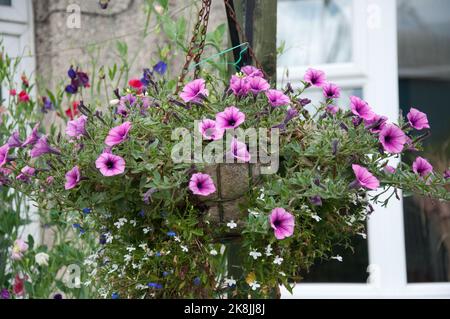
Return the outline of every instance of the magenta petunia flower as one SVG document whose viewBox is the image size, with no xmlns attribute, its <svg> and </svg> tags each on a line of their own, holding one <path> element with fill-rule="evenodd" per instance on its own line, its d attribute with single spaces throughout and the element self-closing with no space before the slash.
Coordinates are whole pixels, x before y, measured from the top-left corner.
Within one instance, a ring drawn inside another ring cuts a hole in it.
<svg viewBox="0 0 450 319">
<path fill-rule="evenodd" d="M 274 231 L 274 234 L 277 239 L 280 240 L 284 239 L 293 235 L 294 231 L 295 223 L 295 217 L 284 209 L 282 208 L 274 208 L 271 213 L 269 217 L 270 224 Z"/>
<path fill-rule="evenodd" d="M 230 88 L 235 96 L 246 96 L 250 91 L 250 79 L 252 78 L 244 77 L 240 77 L 236 75 L 233 75 L 230 80 Z"/>
<path fill-rule="evenodd" d="M 272 107 L 278 107 L 287 105 L 291 102 L 289 97 L 286 95 L 281 91 L 272 89 L 273 90 L 269 90 L 265 93 Z"/>
<path fill-rule="evenodd" d="M 339 107 L 334 105 L 328 105 L 326 109 L 327 112 L 333 115 L 334 115 L 339 111 Z"/>
<path fill-rule="evenodd" d="M 393 124 L 386 124 L 381 130 L 379 135 L 379 139 L 385 151 L 390 153 L 397 154 L 402 152 L 407 141 L 406 135 L 400 128 Z"/>
<path fill-rule="evenodd" d="M 88 118 L 84 115 L 83 115 L 78 118 L 67 123 L 66 131 L 65 131 L 67 135 L 73 138 L 79 139 L 86 134 L 86 125 Z"/>
<path fill-rule="evenodd" d="M 379 180 L 365 168 L 359 165 L 354 164 L 353 163 L 352 168 L 356 177 L 356 182 L 355 180 L 357 186 L 366 188 L 370 190 L 374 190 L 378 188 L 380 184 Z"/>
<path fill-rule="evenodd" d="M 15 131 L 10 137 L 8 140 L 7 144 L 8 144 L 10 148 L 12 148 L 21 147 L 23 143 L 20 139 L 20 136 L 18 131 Z"/>
<path fill-rule="evenodd" d="M 203 137 L 208 140 L 219 140 L 223 137 L 224 131 L 224 129 L 218 127 L 215 121 L 209 119 L 205 119 L 200 122 L 199 126 L 199 130 Z"/>
<path fill-rule="evenodd" d="M 336 85 L 332 83 L 325 83 L 323 86 L 323 93 L 324 97 L 328 99 L 332 99 L 339 98 L 341 94 L 341 89 Z"/>
<path fill-rule="evenodd" d="M 128 137 L 129 132 L 132 126 L 131 122 L 126 122 L 116 127 L 112 128 L 109 132 L 108 136 L 106 137 L 105 142 L 106 145 L 111 147 L 119 144 L 125 141 Z"/>
<path fill-rule="evenodd" d="M 125 161 L 122 157 L 112 154 L 108 152 L 103 152 L 96 161 L 96 166 L 105 177 L 110 177 L 122 174 L 125 170 L 126 165 Z"/>
<path fill-rule="evenodd" d="M 326 82 L 326 76 L 324 72 L 320 70 L 309 68 L 306 73 L 303 80 L 313 86 L 320 87 L 322 87 Z"/>
<path fill-rule="evenodd" d="M 6 144 L 0 147 L 0 167 L 3 167 L 6 163 L 8 160 L 8 155 L 10 148 L 11 147 L 7 144 Z"/>
<path fill-rule="evenodd" d="M 443 175 L 445 179 L 449 179 L 450 177 L 450 169 L 449 169 L 445 170 L 445 171 Z"/>
<path fill-rule="evenodd" d="M 375 114 L 373 118 L 369 120 L 364 120 L 365 126 L 366 128 L 370 130 L 370 132 L 375 134 L 380 132 L 384 127 L 385 126 L 388 119 L 387 117 L 378 115 Z"/>
<path fill-rule="evenodd" d="M 428 129 L 430 128 L 426 114 L 414 108 L 411 108 L 409 114 L 408 112 L 407 116 L 409 123 L 414 129 L 419 130 Z"/>
<path fill-rule="evenodd" d="M 263 72 L 259 69 L 253 66 L 243 66 L 240 71 L 246 75 L 246 76 L 251 77 L 259 77 L 263 78 L 264 76 Z"/>
<path fill-rule="evenodd" d="M 351 104 L 350 109 L 351 107 L 351 112 L 355 115 L 365 120 L 371 120 L 375 115 L 375 114 L 370 107 L 367 102 L 366 102 L 358 97 L 354 96 L 350 97 Z"/>
<path fill-rule="evenodd" d="M 43 155 L 47 154 L 51 154 L 60 155 L 61 153 L 57 149 L 50 147 L 47 140 L 47 136 L 42 136 L 36 143 L 30 152 L 31 159 L 32 158 L 37 158 Z"/>
<path fill-rule="evenodd" d="M 241 161 L 245 162 L 249 162 L 251 158 L 251 154 L 248 152 L 246 144 L 233 137 L 230 147 L 230 153 L 232 157 Z"/>
<path fill-rule="evenodd" d="M 40 126 L 40 123 L 37 123 L 34 127 L 31 134 L 28 136 L 22 145 L 22 147 L 28 146 L 29 145 L 33 145 L 38 141 L 39 137 L 38 131 Z"/>
<path fill-rule="evenodd" d="M 413 171 L 421 177 L 425 177 L 430 174 L 433 170 L 433 166 L 425 159 L 421 157 L 417 157 L 412 166 Z"/>
<path fill-rule="evenodd" d="M 33 168 L 29 166 L 25 166 L 21 171 L 21 173 L 15 178 L 18 180 L 26 183 L 30 181 L 30 178 L 34 176 L 36 172 L 35 168 Z"/>
<path fill-rule="evenodd" d="M 65 190 L 69 190 L 74 188 L 78 185 L 81 180 L 81 174 L 78 166 L 74 166 L 70 171 L 65 174 L 66 183 L 65 184 Z"/>
<path fill-rule="evenodd" d="M 386 165 L 384 169 L 384 171 L 388 174 L 394 174 L 396 172 L 396 168 L 392 167 L 394 166 Z"/>
<path fill-rule="evenodd" d="M 189 189 L 194 193 L 192 194 L 203 196 L 207 196 L 215 192 L 216 188 L 212 179 L 208 174 L 198 173 L 196 173 L 192 175 L 192 176 L 189 183 Z"/>
<path fill-rule="evenodd" d="M 206 89 L 205 80 L 203 79 L 197 79 L 190 82 L 184 87 L 182 92 L 179 94 L 183 101 L 187 103 L 188 102 L 196 102 L 198 103 L 202 101 L 202 98 L 208 96 L 208 90 Z"/>
<path fill-rule="evenodd" d="M 223 112 L 216 114 L 216 125 L 218 128 L 226 130 L 227 129 L 234 129 L 241 125 L 245 120 L 245 114 L 240 111 L 239 109 L 234 106 L 232 106 L 225 108 Z"/>
<path fill-rule="evenodd" d="M 248 80 L 249 81 L 250 91 L 255 95 L 256 95 L 261 92 L 267 91 L 270 87 L 269 83 L 264 79 L 265 78 L 255 76 L 253 77 L 249 77 Z"/>
</svg>

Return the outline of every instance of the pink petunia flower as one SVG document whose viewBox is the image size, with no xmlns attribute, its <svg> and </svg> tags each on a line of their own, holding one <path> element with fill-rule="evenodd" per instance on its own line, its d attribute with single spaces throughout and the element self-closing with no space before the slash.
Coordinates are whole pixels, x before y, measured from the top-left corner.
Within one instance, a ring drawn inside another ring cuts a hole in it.
<svg viewBox="0 0 450 319">
<path fill-rule="evenodd" d="M 47 154 L 51 154 L 60 155 L 61 153 L 57 149 L 50 147 L 47 140 L 47 136 L 42 136 L 36 143 L 30 152 L 31 159 L 32 158 L 37 158 L 43 155 Z"/>
<path fill-rule="evenodd" d="M 10 148 L 11 147 L 7 144 L 6 144 L 0 147 L 0 167 L 2 167 L 7 163 L 8 159 L 8 155 Z"/>
<path fill-rule="evenodd" d="M 388 119 L 387 117 L 378 115 L 375 114 L 373 118 L 369 120 L 364 120 L 365 126 L 366 128 L 370 130 L 370 132 L 375 134 L 380 132 L 384 127 L 385 126 Z"/>
<path fill-rule="evenodd" d="M 273 90 L 269 90 L 265 93 L 272 107 L 278 107 L 287 105 L 291 102 L 289 97 L 286 95 L 281 91 L 272 89 Z"/>
<path fill-rule="evenodd" d="M 245 120 L 245 114 L 240 111 L 239 109 L 234 106 L 232 106 L 225 108 L 223 112 L 216 114 L 216 124 L 218 128 L 226 130 L 227 129 L 234 129 L 241 125 Z"/>
<path fill-rule="evenodd" d="M 253 66 L 243 66 L 240 71 L 246 75 L 246 76 L 251 77 L 259 77 L 263 78 L 264 76 L 263 72 L 259 69 Z"/>
<path fill-rule="evenodd" d="M 81 180 L 81 174 L 78 166 L 75 166 L 75 167 L 65 174 L 66 183 L 65 184 L 65 190 L 69 190 L 74 188 L 78 185 Z"/>
<path fill-rule="evenodd" d="M 22 147 L 25 147 L 29 145 L 33 145 L 38 141 L 39 137 L 39 133 L 38 133 L 40 125 L 40 123 L 37 123 L 34 127 L 31 134 L 28 136 L 22 145 Z"/>
<path fill-rule="evenodd" d="M 373 190 L 377 189 L 380 185 L 380 183 L 378 179 L 365 168 L 359 165 L 354 164 L 353 163 L 352 168 L 356 177 L 356 182 L 355 180 L 357 186 L 367 188 L 365 189 Z"/>
<path fill-rule="evenodd" d="M 394 174 L 396 172 L 396 168 L 392 166 L 388 165 L 387 164 L 384 168 L 385 173 L 390 174 Z"/>
<path fill-rule="evenodd" d="M 197 103 L 202 101 L 202 98 L 208 96 L 208 90 L 206 89 L 205 80 L 203 79 L 197 79 L 189 83 L 184 87 L 182 92 L 179 94 L 183 101 L 187 103 L 188 102 L 197 102 Z"/>
<path fill-rule="evenodd" d="M 105 140 L 106 145 L 111 147 L 119 144 L 125 141 L 128 137 L 129 132 L 132 126 L 131 122 L 126 122 L 118 126 L 113 128 L 109 131 L 108 135 Z"/>
<path fill-rule="evenodd" d="M 254 76 L 248 78 L 250 90 L 254 95 L 256 95 L 262 92 L 266 91 L 271 88 L 270 87 L 269 83 L 263 78 L 261 77 Z"/>
<path fill-rule="evenodd" d="M 326 111 L 330 114 L 334 115 L 339 111 L 339 107 L 334 105 L 328 105 L 326 109 Z"/>
<path fill-rule="evenodd" d="M 295 223 L 295 217 L 284 209 L 282 208 L 274 208 L 271 213 L 269 217 L 270 224 L 274 231 L 274 234 L 277 239 L 280 240 L 284 239 L 293 235 L 294 231 Z"/>
<path fill-rule="evenodd" d="M 215 192 L 216 188 L 212 179 L 208 174 L 198 173 L 196 173 L 192 175 L 192 176 L 189 183 L 189 189 L 194 193 L 192 194 L 203 196 L 207 196 Z"/>
<path fill-rule="evenodd" d="M 306 73 L 303 80 L 313 86 L 320 87 L 322 87 L 326 82 L 326 76 L 324 72 L 320 70 L 309 68 Z"/>
<path fill-rule="evenodd" d="M 430 127 L 426 114 L 414 108 L 411 108 L 409 114 L 408 112 L 407 116 L 409 123 L 414 129 L 418 130 L 429 129 Z"/>
<path fill-rule="evenodd" d="M 246 77 L 240 77 L 236 75 L 232 75 L 231 79 L 230 80 L 230 88 L 235 96 L 246 96 L 250 91 L 250 79 L 252 78 Z"/>
<path fill-rule="evenodd" d="M 19 238 L 20 239 L 16 239 L 13 246 L 11 254 L 11 259 L 15 260 L 17 261 L 22 259 L 23 258 L 23 254 L 28 250 L 28 245 L 26 242 Z"/>
<path fill-rule="evenodd" d="M 126 165 L 125 160 L 121 157 L 107 152 L 103 152 L 96 161 L 96 166 L 105 177 L 110 177 L 122 174 L 125 170 Z"/>
<path fill-rule="evenodd" d="M 230 147 L 230 151 L 229 154 L 234 158 L 241 161 L 245 162 L 249 162 L 251 158 L 251 154 L 248 152 L 246 144 L 233 137 Z"/>
<path fill-rule="evenodd" d="M 52 176 L 48 176 L 46 179 L 47 186 L 48 185 L 52 185 L 54 182 L 54 177 Z"/>
<path fill-rule="evenodd" d="M 445 170 L 445 171 L 443 175 L 445 179 L 449 179 L 450 177 L 450 169 L 449 169 Z"/>
<path fill-rule="evenodd" d="M 421 177 L 425 177 L 430 174 L 433 170 L 433 166 L 425 159 L 421 157 L 417 157 L 412 166 L 413 171 Z"/>
<path fill-rule="evenodd" d="M 332 83 L 325 83 L 323 86 L 323 94 L 325 98 L 330 99 L 335 99 L 340 97 L 341 93 L 341 89 L 336 85 Z"/>
<path fill-rule="evenodd" d="M 16 179 L 25 183 L 27 183 L 29 182 L 31 177 L 35 175 L 36 171 L 35 168 L 33 168 L 29 166 L 25 166 L 21 171 L 21 172 L 16 178 Z"/>
<path fill-rule="evenodd" d="M 375 114 L 370 107 L 367 102 L 366 102 L 358 97 L 354 96 L 350 97 L 351 104 L 350 109 L 351 107 L 351 112 L 355 115 L 365 120 L 371 120 L 375 115 Z"/>
<path fill-rule="evenodd" d="M 20 139 L 20 136 L 18 131 L 15 131 L 10 137 L 8 140 L 7 144 L 8 144 L 10 148 L 17 148 L 21 147 L 23 143 Z"/>
<path fill-rule="evenodd" d="M 390 153 L 397 154 L 402 152 L 407 141 L 405 133 L 397 126 L 393 124 L 386 124 L 381 130 L 379 135 L 379 139 L 385 151 Z"/>
<path fill-rule="evenodd" d="M 200 122 L 199 126 L 199 130 L 203 137 L 208 140 L 219 140 L 223 137 L 224 131 L 224 129 L 217 126 L 216 121 L 208 119 L 205 119 Z"/>
<path fill-rule="evenodd" d="M 66 130 L 65 131 L 67 135 L 73 138 L 79 139 L 86 134 L 86 128 L 85 128 L 88 118 L 84 115 L 81 116 L 75 120 L 69 121 L 67 124 Z"/>
</svg>

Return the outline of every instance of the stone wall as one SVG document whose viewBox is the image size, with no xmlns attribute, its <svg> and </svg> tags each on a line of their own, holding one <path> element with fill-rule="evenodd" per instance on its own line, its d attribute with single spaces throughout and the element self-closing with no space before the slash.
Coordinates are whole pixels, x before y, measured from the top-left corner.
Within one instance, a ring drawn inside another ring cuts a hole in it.
<svg viewBox="0 0 450 319">
<path fill-rule="evenodd" d="M 128 45 L 130 55 L 137 55 L 136 61 L 131 69 L 130 75 L 139 76 L 143 67 L 151 66 L 150 62 L 155 60 L 157 47 L 169 40 L 161 33 L 151 32 L 142 44 L 142 31 L 145 25 L 145 0 L 111 0 L 107 10 L 100 10 L 98 0 L 33 0 L 35 24 L 37 73 L 44 83 L 50 87 L 59 81 L 65 79 L 66 71 L 71 64 L 85 66 L 96 48 L 101 49 L 97 59 L 99 65 L 111 65 L 119 60 L 115 49 L 117 40 L 125 41 Z M 202 1 L 196 0 L 169 0 L 170 6 L 170 12 L 174 14 L 175 18 L 183 16 L 188 20 L 188 30 L 192 30 L 193 25 L 197 16 L 197 10 Z M 226 21 L 224 2 L 215 0 L 212 5 L 209 30 L 214 29 L 217 25 Z M 66 12 L 69 4 L 77 4 L 81 10 L 80 28 L 67 28 L 67 20 L 71 13 Z M 169 66 L 175 76 L 178 72 L 185 57 L 180 56 L 175 64 Z M 152 17 L 150 24 L 150 30 L 156 25 L 156 18 Z"/>
</svg>

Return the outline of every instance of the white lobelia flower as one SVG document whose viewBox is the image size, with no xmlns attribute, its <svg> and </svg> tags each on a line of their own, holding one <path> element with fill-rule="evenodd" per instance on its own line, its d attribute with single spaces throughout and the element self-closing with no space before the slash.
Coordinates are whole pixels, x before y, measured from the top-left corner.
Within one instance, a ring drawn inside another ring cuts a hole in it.
<svg viewBox="0 0 450 319">
<path fill-rule="evenodd" d="M 43 252 L 42 252 L 35 254 L 35 261 L 38 265 L 43 266 L 48 266 L 49 255 Z"/>
<path fill-rule="evenodd" d="M 281 265 L 284 259 L 277 255 L 274 260 L 273 263 L 279 265 Z"/>
<path fill-rule="evenodd" d="M 315 221 L 316 219 L 316 222 L 320 222 L 322 219 L 321 217 L 314 213 L 311 214 L 311 219 L 312 217 Z"/>
<path fill-rule="evenodd" d="M 259 212 L 253 211 L 252 210 L 248 210 L 249 214 L 250 214 L 255 217 L 259 216 L 261 214 Z"/>
<path fill-rule="evenodd" d="M 287 275 L 283 272 L 279 272 L 280 275 L 285 277 Z"/>
<path fill-rule="evenodd" d="M 142 243 L 138 246 L 145 251 L 148 249 L 146 248 L 148 248 L 146 243 Z"/>
<path fill-rule="evenodd" d="M 106 233 L 105 236 L 106 243 L 108 244 L 112 243 L 114 237 L 113 236 L 111 233 Z"/>
<path fill-rule="evenodd" d="M 248 285 L 253 289 L 251 290 L 255 291 L 261 287 L 261 285 L 256 281 L 252 282 Z"/>
<path fill-rule="evenodd" d="M 233 229 L 237 227 L 237 223 L 234 222 L 234 220 L 231 220 L 228 224 L 227 222 L 227 227 L 230 227 L 228 228 Z"/>
<path fill-rule="evenodd" d="M 220 248 L 220 253 L 222 256 L 225 252 L 226 248 L 226 246 L 222 244 Z"/>
<path fill-rule="evenodd" d="M 137 284 L 135 287 L 136 290 L 144 290 L 148 288 L 148 286 L 141 284 Z"/>
<path fill-rule="evenodd" d="M 364 239 L 367 239 L 367 235 L 364 233 L 356 233 L 359 235 Z"/>
<path fill-rule="evenodd" d="M 188 252 L 188 250 L 187 246 L 181 245 L 180 246 L 183 252 Z"/>
<path fill-rule="evenodd" d="M 115 225 L 117 229 L 119 229 L 123 226 L 124 226 L 127 221 L 127 219 L 125 218 L 119 218 L 117 222 L 114 223 L 114 225 Z"/>
<path fill-rule="evenodd" d="M 342 256 L 339 255 L 331 257 L 331 259 L 338 260 L 336 261 L 342 262 L 343 260 Z"/>
<path fill-rule="evenodd" d="M 176 242 L 181 242 L 181 241 L 180 237 L 176 236 L 174 236 L 175 243 Z"/>
<path fill-rule="evenodd" d="M 136 248 L 132 246 L 129 246 L 125 249 L 130 253 L 136 250 Z"/>
<path fill-rule="evenodd" d="M 137 226 L 137 222 L 134 218 L 133 220 L 130 220 L 130 224 L 132 224 L 135 228 Z"/>
<path fill-rule="evenodd" d="M 128 254 L 127 254 L 125 255 L 124 256 L 124 261 L 128 263 L 130 260 L 131 262 L 132 256 Z"/>
<path fill-rule="evenodd" d="M 224 280 L 224 283 L 229 287 L 235 286 L 236 284 L 236 280 L 233 279 L 233 277 L 229 278 L 225 278 Z"/>
<path fill-rule="evenodd" d="M 267 246 L 266 245 L 265 251 L 265 255 L 267 256 L 271 256 L 272 254 L 273 249 L 272 248 L 270 244 Z"/>
<path fill-rule="evenodd" d="M 146 234 L 149 232 L 150 232 L 150 228 L 148 227 L 147 227 L 143 229 L 143 233 Z"/>
<path fill-rule="evenodd" d="M 252 258 L 253 257 L 254 260 L 257 260 L 260 256 L 261 258 L 262 254 L 256 250 L 252 250 L 249 254 Z"/>
<path fill-rule="evenodd" d="M 111 267 L 111 268 L 108 272 L 108 274 L 110 274 L 116 271 L 119 267 L 117 264 L 113 264 Z"/>
<path fill-rule="evenodd" d="M 218 255 L 218 254 L 217 250 L 213 249 L 210 251 L 210 254 L 214 256 Z"/>
</svg>

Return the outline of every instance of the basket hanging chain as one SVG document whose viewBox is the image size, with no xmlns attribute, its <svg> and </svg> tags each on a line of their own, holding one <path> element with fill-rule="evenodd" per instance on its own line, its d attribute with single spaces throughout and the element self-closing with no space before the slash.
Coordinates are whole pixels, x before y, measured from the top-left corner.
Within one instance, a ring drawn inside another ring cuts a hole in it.
<svg viewBox="0 0 450 319">
<path fill-rule="evenodd" d="M 209 19 L 211 3 L 212 0 L 202 0 L 202 6 L 198 14 L 198 19 L 194 27 L 193 35 L 192 36 L 184 65 L 180 76 L 178 82 L 177 86 L 176 93 L 178 93 L 182 86 L 186 76 L 189 71 L 189 66 L 193 60 L 197 65 L 194 73 L 194 77 L 196 80 L 199 76 L 200 71 L 199 62 L 205 46 L 206 36 Z"/>
</svg>

